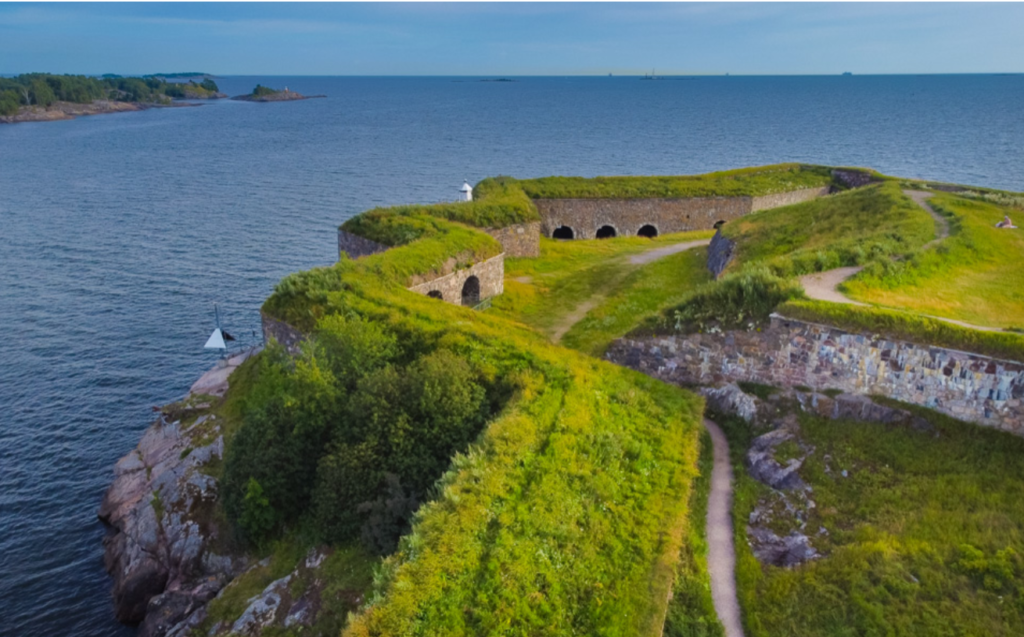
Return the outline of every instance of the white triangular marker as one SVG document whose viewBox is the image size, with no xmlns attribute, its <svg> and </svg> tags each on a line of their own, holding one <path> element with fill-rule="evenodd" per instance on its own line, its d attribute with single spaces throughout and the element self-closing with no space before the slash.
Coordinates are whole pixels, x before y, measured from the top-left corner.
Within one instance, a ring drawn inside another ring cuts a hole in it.
<svg viewBox="0 0 1024 637">
<path fill-rule="evenodd" d="M 211 335 L 203 348 L 212 349 L 226 349 L 226 345 L 220 328 L 216 328 Z"/>
</svg>

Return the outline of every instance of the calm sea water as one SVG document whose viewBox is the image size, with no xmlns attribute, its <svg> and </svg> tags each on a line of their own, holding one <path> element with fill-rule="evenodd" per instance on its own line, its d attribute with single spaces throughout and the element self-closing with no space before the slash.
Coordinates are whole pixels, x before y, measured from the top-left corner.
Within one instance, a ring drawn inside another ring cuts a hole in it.
<svg viewBox="0 0 1024 637">
<path fill-rule="evenodd" d="M 258 325 L 258 307 L 282 275 L 335 260 L 335 226 L 348 217 L 372 206 L 454 199 L 462 182 L 499 174 L 527 177 L 548 175 L 683 174 L 786 161 L 870 166 L 890 174 L 1024 190 L 1024 76 L 709 78 L 650 82 L 629 78 L 527 78 L 502 83 L 442 78 L 225 78 L 218 82 L 230 95 L 249 91 L 257 82 L 329 98 L 284 104 L 212 103 L 203 106 L 91 117 L 65 122 L 0 126 L 0 613 L 0 635 L 126 635 L 132 632 L 113 621 L 108 579 L 101 564 L 103 529 L 94 516 L 116 460 L 134 447 L 150 420 L 150 407 L 179 398 L 215 358 L 202 350 L 218 302 L 225 328 L 251 342 Z"/>
</svg>

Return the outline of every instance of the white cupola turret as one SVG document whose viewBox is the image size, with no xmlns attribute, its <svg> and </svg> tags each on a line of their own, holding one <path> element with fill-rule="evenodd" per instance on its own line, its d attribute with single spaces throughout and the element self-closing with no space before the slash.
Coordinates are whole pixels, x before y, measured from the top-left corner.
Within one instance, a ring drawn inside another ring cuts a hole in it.
<svg viewBox="0 0 1024 637">
<path fill-rule="evenodd" d="M 465 201 L 472 201 L 473 197 L 473 189 L 468 182 L 469 181 L 464 181 L 464 183 L 460 189 L 460 191 L 462 194 L 462 199 Z"/>
</svg>

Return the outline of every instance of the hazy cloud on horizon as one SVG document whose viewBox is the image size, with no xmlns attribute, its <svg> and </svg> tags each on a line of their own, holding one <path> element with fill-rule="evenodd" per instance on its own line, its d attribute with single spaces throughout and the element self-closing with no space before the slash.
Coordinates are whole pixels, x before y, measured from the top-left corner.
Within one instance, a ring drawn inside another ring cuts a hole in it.
<svg viewBox="0 0 1024 637">
<path fill-rule="evenodd" d="M 655 68 L 659 74 L 824 74 L 1021 72 L 1024 58 L 1024 3 L 397 3 L 359 4 L 291 3 L 0 3 L 0 73 L 31 72 L 136 74 L 198 70 L 225 75 L 554 75 L 643 73 Z"/>
</svg>

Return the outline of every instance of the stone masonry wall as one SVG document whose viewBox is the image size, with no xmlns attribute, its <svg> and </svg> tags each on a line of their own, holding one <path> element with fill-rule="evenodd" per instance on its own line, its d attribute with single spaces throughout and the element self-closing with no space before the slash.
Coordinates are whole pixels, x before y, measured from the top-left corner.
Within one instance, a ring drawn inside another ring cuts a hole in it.
<svg viewBox="0 0 1024 637">
<path fill-rule="evenodd" d="M 785 206 L 805 202 L 828 194 L 830 190 L 830 186 L 825 186 L 818 188 L 811 188 L 767 195 L 752 198 L 752 212 Z"/>
<path fill-rule="evenodd" d="M 1024 363 L 1007 361 L 948 349 L 882 339 L 773 315 L 770 326 L 761 332 L 734 332 L 650 337 L 617 340 L 605 355 L 608 359 L 665 381 L 681 384 L 703 384 L 750 381 L 788 387 L 803 385 L 819 390 L 838 389 L 848 393 L 878 394 L 931 408 L 956 418 L 1024 435 Z"/>
<path fill-rule="evenodd" d="M 483 230 L 501 243 L 507 257 L 538 257 L 540 253 L 540 242 L 539 244 L 541 221 L 513 225 L 501 228 L 491 228 Z"/>
<path fill-rule="evenodd" d="M 344 231 L 340 229 L 338 231 L 338 242 L 339 258 L 342 253 L 347 254 L 349 258 L 355 259 L 385 251 L 389 248 L 384 245 Z"/>
<path fill-rule="evenodd" d="M 426 295 L 433 291 L 440 292 L 444 301 L 456 304 L 461 304 L 462 292 L 464 284 L 471 276 L 475 276 L 479 279 L 480 291 L 480 300 L 502 294 L 504 277 L 504 253 L 482 262 L 477 263 L 466 269 L 458 269 L 408 288 L 410 291 Z"/>
<path fill-rule="evenodd" d="M 642 198 L 638 199 L 538 199 L 534 201 L 542 217 L 541 232 L 549 238 L 556 227 L 565 226 L 572 228 L 576 239 L 594 239 L 598 228 L 609 225 L 616 229 L 616 236 L 636 236 L 642 225 L 654 225 L 659 235 L 675 232 L 712 229 L 718 221 L 731 221 L 754 211 L 806 201 L 828 193 L 828 186 L 755 197 Z"/>
<path fill-rule="evenodd" d="M 751 209 L 751 197 L 714 197 L 710 198 L 679 198 L 675 199 L 659 198 L 635 199 L 539 199 L 534 201 L 542 217 L 541 233 L 549 237 L 557 227 L 566 226 L 572 228 L 575 239 L 594 239 L 598 228 L 609 225 L 616 229 L 616 236 L 636 236 L 641 227 L 649 224 L 656 228 L 659 235 L 690 230 L 711 229 L 717 221 L 731 221 L 749 213 Z"/>
<path fill-rule="evenodd" d="M 264 340 L 268 342 L 272 337 L 285 347 L 290 352 L 294 353 L 298 351 L 299 344 L 303 341 L 305 337 L 299 330 L 288 324 L 272 317 L 266 314 L 261 310 L 261 323 Z"/>
</svg>

